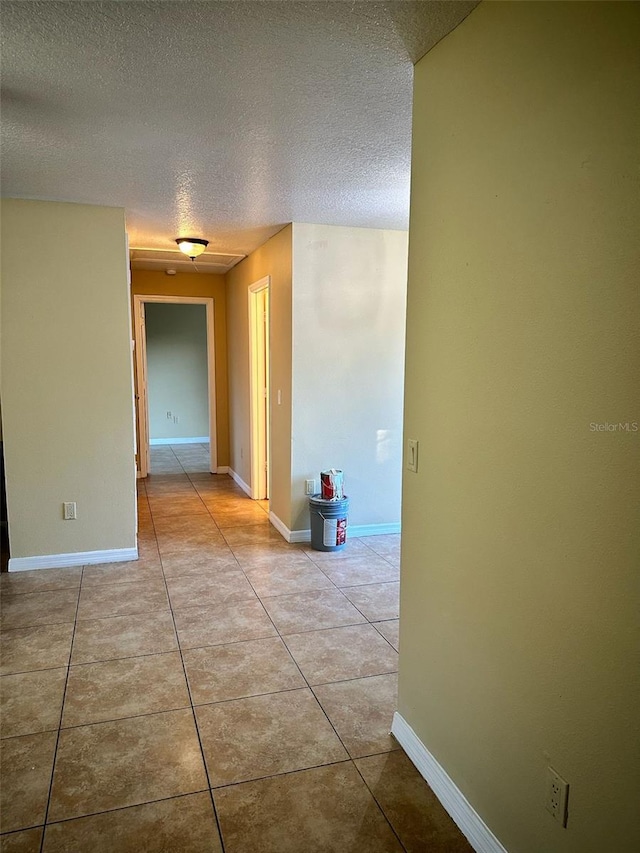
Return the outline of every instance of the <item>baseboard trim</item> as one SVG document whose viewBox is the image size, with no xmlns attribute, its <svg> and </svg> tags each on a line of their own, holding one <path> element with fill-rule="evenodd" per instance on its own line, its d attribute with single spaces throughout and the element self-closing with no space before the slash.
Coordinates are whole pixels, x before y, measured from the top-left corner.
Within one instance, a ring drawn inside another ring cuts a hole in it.
<svg viewBox="0 0 640 853">
<path fill-rule="evenodd" d="M 15 572 L 40 569 L 57 568 L 117 562 L 138 560 L 138 548 L 133 548 L 115 549 L 81 552 L 66 553 L 50 555 L 10 558 L 8 568 L 9 572 Z"/>
<path fill-rule="evenodd" d="M 379 535 L 396 534 L 401 532 L 401 525 L 399 521 L 396 523 L 391 523 L 368 525 L 348 525 L 347 530 L 347 535 L 356 538 L 360 538 Z"/>
<path fill-rule="evenodd" d="M 149 446 L 171 445 L 192 444 L 198 444 L 209 443 L 209 436 L 201 436 L 199 437 L 171 438 L 163 438 L 149 439 Z"/>
<path fill-rule="evenodd" d="M 215 473 L 218 474 L 229 474 L 230 470 L 228 466 L 218 466 Z"/>
<path fill-rule="evenodd" d="M 286 541 L 290 543 L 296 541 L 291 538 L 292 533 L 281 520 L 274 512 L 270 511 L 269 514 L 269 519 L 271 523 L 278 531 L 283 537 Z"/>
<path fill-rule="evenodd" d="M 395 711 L 391 731 L 443 806 L 477 853 L 508 853 L 477 813 L 443 768 L 418 737 L 410 726 L 399 713 Z"/>
<path fill-rule="evenodd" d="M 400 533 L 400 523 L 388 523 L 390 524 L 366 525 L 354 526 L 348 525 L 347 530 L 347 540 L 350 538 L 358 538 L 395 533 Z M 272 524 L 282 535 L 288 543 L 309 543 L 311 540 L 311 533 L 310 529 L 297 530 L 289 530 L 283 522 L 271 511 L 269 517 Z"/>
<path fill-rule="evenodd" d="M 251 497 L 251 489 L 249 485 L 230 467 L 228 467 L 227 470 L 228 475 L 238 484 L 249 497 Z"/>
</svg>

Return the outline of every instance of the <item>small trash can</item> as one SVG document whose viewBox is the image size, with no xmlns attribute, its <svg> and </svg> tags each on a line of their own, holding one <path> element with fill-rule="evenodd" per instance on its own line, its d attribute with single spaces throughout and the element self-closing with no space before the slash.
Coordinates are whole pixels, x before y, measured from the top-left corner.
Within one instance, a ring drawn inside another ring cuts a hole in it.
<svg viewBox="0 0 640 853">
<path fill-rule="evenodd" d="M 340 499 L 324 499 L 319 495 L 314 495 L 309 498 L 309 506 L 311 526 L 311 545 L 314 550 L 325 551 L 336 551 L 341 550 L 345 547 L 347 535 L 347 525 L 349 502 L 347 497 Z"/>
</svg>

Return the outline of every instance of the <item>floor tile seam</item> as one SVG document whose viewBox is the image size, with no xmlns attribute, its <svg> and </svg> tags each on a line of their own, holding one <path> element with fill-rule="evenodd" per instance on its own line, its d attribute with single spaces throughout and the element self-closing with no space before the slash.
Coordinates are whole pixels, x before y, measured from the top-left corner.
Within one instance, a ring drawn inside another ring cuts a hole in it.
<svg viewBox="0 0 640 853">
<path fill-rule="evenodd" d="M 301 685 L 294 687 L 290 687 L 277 690 L 271 690 L 228 698 L 194 704 L 194 709 L 217 706 L 246 700 L 291 693 L 303 691 L 307 692 L 311 692 L 314 697 L 318 701 L 312 689 L 309 685 Z"/>
<path fill-rule="evenodd" d="M 366 675 L 360 675 L 349 678 L 340 678 L 335 680 L 310 683 L 308 684 L 312 689 L 316 687 L 323 687 L 329 685 L 345 683 L 353 681 L 358 681 L 367 678 L 379 677 L 380 676 L 397 674 L 399 669 L 396 669 L 379 672 L 370 673 Z"/>
<path fill-rule="evenodd" d="M 374 792 L 356 763 L 358 759 L 354 759 L 353 763 L 356 771 L 360 777 L 390 828 L 398 842 L 402 851 L 408 853 L 407 848 L 402 841 L 399 835 Z"/>
<path fill-rule="evenodd" d="M 383 635 L 376 627 L 376 623 L 370 623 L 386 643 L 399 655 L 399 652 L 388 639 L 388 638 Z M 397 621 L 395 620 L 377 620 L 380 621 Z"/>
<path fill-rule="evenodd" d="M 169 801 L 199 794 L 210 794 L 210 789 L 206 788 L 202 788 L 194 791 L 189 791 L 169 796 L 144 801 L 94 812 L 48 821 L 45 825 L 38 825 L 38 829 L 41 826 L 46 830 L 46 828 L 72 822 L 78 820 L 95 817 L 106 814 L 110 814 L 140 807 Z"/>
<path fill-rule="evenodd" d="M 395 580 L 396 581 L 376 581 L 365 584 L 355 584 L 352 586 L 346 586 L 340 588 L 342 589 L 357 589 L 363 586 L 378 586 L 394 584 L 399 584 L 399 581 Z"/>
<path fill-rule="evenodd" d="M 69 664 L 65 665 L 61 665 L 50 667 L 41 668 L 30 670 L 22 670 L 17 672 L 5 673 L 0 676 L 0 682 L 5 678 L 13 676 L 28 674 L 39 672 L 48 672 L 60 669 L 68 669 Z"/>
<path fill-rule="evenodd" d="M 282 639 L 276 634 L 270 634 L 260 637 L 252 637 L 248 639 L 225 641 L 214 643 L 207 643 L 195 646 L 180 645 L 181 649 L 186 652 L 193 651 L 205 648 L 218 648 L 222 646 L 231 646 L 268 639 Z M 180 643 L 179 637 L 178 642 Z"/>
<path fill-rule="evenodd" d="M 58 724 L 53 753 L 53 759 L 52 763 L 44 815 L 43 824 L 46 825 L 50 808 L 57 760 L 57 756 L 61 733 L 61 729 L 69 679 L 77 621 L 77 617 L 84 574 L 84 565 L 80 575 L 80 583 L 78 589 L 78 595 L 76 603 L 76 611 L 68 654 L 65 681 L 63 689 Z M 40 853 L 43 852 L 45 832 L 43 831 L 39 846 Z"/>
<path fill-rule="evenodd" d="M 127 720 L 147 718 L 148 717 L 155 717 L 165 714 L 171 714 L 180 711 L 187 711 L 191 710 L 191 704 L 186 704 L 179 707 L 165 709 L 157 711 L 150 711 L 145 713 L 129 714 L 123 716 L 90 721 L 88 722 L 76 723 L 72 725 L 60 725 L 60 732 L 72 731 L 81 728 L 86 728 L 111 723 L 119 723 Z"/>
<path fill-rule="evenodd" d="M 100 619 L 105 619 L 121 617 L 138 616 L 142 616 L 148 613 L 159 613 L 166 612 L 171 609 L 169 606 L 165 607 L 153 607 L 142 610 L 136 610 L 124 613 L 116 612 L 110 613 L 105 616 L 96 616 L 90 617 L 82 616 L 76 621 L 83 622 L 89 622 L 96 621 Z M 67 624 L 65 623 L 55 623 L 58 624 Z M 111 586 L 117 586 L 115 584 Z"/>
<path fill-rule="evenodd" d="M 0 603 L 8 598 L 17 597 L 30 594 L 42 594 L 54 592 L 60 592 L 72 589 L 79 589 L 80 583 L 76 584 L 78 585 L 58 587 L 51 589 L 20 590 L 16 591 L 8 590 L 0 592 Z M 18 572 L 8 573 L 2 573 L 4 574 L 15 576 Z M 45 569 L 44 572 L 49 570 L 56 571 L 55 566 L 50 569 Z M 42 570 L 33 570 L 37 572 Z"/>
<path fill-rule="evenodd" d="M 12 835 L 23 832 L 28 831 L 35 829 L 40 829 L 44 830 L 44 824 L 37 824 L 39 825 L 30 826 L 22 828 L 5 831 L 0 833 L 0 839 L 8 838 Z"/>
<path fill-rule="evenodd" d="M 286 598 L 298 595 L 300 596 L 305 595 L 313 595 L 317 593 L 330 592 L 334 592 L 334 589 L 324 588 L 324 589 L 301 591 L 296 591 L 264 596 L 262 598 Z M 335 591 L 340 592 L 348 603 L 352 604 L 341 589 L 336 588 Z"/>
<path fill-rule="evenodd" d="M 206 781 L 209 789 L 209 795 L 219 839 L 222 853 L 225 853 L 225 846 L 221 824 L 216 805 L 211 789 L 211 782 L 201 735 L 197 720 L 191 687 L 183 654 L 182 648 L 180 647 L 178 630 L 176 622 L 175 615 L 169 594 L 167 581 L 162 564 L 162 555 L 160 555 L 161 565 L 163 569 L 163 575 L 167 597 L 168 597 L 170 610 L 174 633 L 180 655 L 180 659 L 190 704 L 190 710 L 195 732 L 199 747 Z"/>
<path fill-rule="evenodd" d="M 70 661 L 69 668 L 75 668 L 81 666 L 124 660 L 129 660 L 169 653 L 180 652 L 176 638 L 176 647 L 174 648 L 158 651 L 148 652 L 140 654 L 132 654 L 115 657 L 99 658 L 88 660 L 84 660 L 77 662 Z"/>
<path fill-rule="evenodd" d="M 361 625 L 370 624 L 364 616 L 362 621 L 354 622 L 350 622 L 338 625 L 334 625 L 326 627 L 318 627 L 286 632 L 281 632 L 280 635 L 283 639 L 294 636 L 301 635 L 305 635 L 322 631 L 332 630 L 347 627 L 356 627 Z"/>
<path fill-rule="evenodd" d="M 309 767 L 299 768 L 280 772 L 235 782 L 227 783 L 223 785 L 213 786 L 212 791 L 220 791 L 226 789 L 253 782 L 261 782 L 270 779 L 274 779 L 292 775 L 296 773 L 302 773 L 320 768 L 352 763 L 354 761 L 347 754 L 347 758 L 321 764 L 313 765 Z"/>
<path fill-rule="evenodd" d="M 75 617 L 73 620 L 69 620 L 49 622 L 43 622 L 35 624 L 19 625 L 4 629 L 3 633 L 14 630 L 25 630 L 35 628 L 43 628 L 58 625 L 70 625 L 75 624 Z"/>
</svg>

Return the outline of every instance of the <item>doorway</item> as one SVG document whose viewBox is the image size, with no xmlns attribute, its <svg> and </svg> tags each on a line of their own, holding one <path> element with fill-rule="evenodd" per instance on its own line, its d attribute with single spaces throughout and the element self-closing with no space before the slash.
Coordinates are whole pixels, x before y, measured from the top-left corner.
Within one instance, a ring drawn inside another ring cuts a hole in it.
<svg viewBox="0 0 640 853">
<path fill-rule="evenodd" d="M 145 305 L 151 303 L 162 303 L 172 305 L 204 306 L 206 310 L 206 351 L 207 373 L 206 383 L 209 442 L 209 467 L 211 473 L 217 473 L 217 451 L 215 379 L 214 299 L 209 297 L 188 297 L 141 295 L 137 294 L 133 296 L 134 308 L 134 333 L 136 360 L 136 386 L 137 474 L 139 478 L 146 478 L 150 471 L 150 443 L 149 388 L 147 322 Z M 169 410 L 166 417 L 178 418 L 177 414 Z M 160 442 L 171 445 L 171 438 Z"/>
<path fill-rule="evenodd" d="M 251 447 L 251 497 L 255 500 L 268 500 L 270 475 L 269 468 L 270 427 L 269 356 L 270 341 L 269 330 L 269 297 L 270 275 L 249 286 L 248 298 L 249 312 L 250 376 L 250 425 Z"/>
</svg>

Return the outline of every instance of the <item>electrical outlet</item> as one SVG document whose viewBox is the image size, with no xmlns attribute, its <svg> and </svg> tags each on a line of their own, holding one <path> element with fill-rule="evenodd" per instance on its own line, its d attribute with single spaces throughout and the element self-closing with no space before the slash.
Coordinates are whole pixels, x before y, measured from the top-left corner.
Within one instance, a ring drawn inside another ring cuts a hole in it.
<svg viewBox="0 0 640 853">
<path fill-rule="evenodd" d="M 314 495 L 316 490 L 315 489 L 315 479 L 306 479 L 305 482 L 305 495 Z"/>
<path fill-rule="evenodd" d="M 63 502 L 63 520 L 77 520 L 77 507 L 76 502 Z"/>
<path fill-rule="evenodd" d="M 167 419 L 171 420 L 172 418 L 172 413 L 169 411 L 168 410 L 166 414 L 167 418 Z"/>
<path fill-rule="evenodd" d="M 568 801 L 569 785 L 550 765 L 547 769 L 546 810 L 565 828 L 567 824 L 568 812 Z"/>
</svg>

